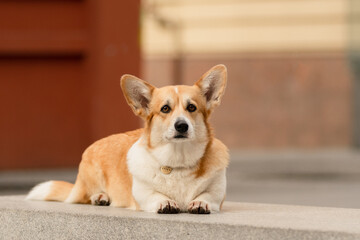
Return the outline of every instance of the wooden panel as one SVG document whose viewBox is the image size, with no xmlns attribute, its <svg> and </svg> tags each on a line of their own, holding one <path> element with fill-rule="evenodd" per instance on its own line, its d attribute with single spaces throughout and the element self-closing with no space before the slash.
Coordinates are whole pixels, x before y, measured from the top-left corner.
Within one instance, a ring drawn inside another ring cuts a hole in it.
<svg viewBox="0 0 360 240">
<path fill-rule="evenodd" d="M 92 139 L 95 140 L 114 133 L 133 129 L 139 126 L 140 121 L 132 112 L 130 108 L 126 103 L 120 88 L 120 78 L 123 74 L 128 73 L 135 75 L 139 74 L 140 51 L 139 44 L 139 15 L 140 1 L 138 0 L 129 2 L 114 0 L 102 1 L 88 0 L 89 20 L 92 28 L 89 34 L 89 49 L 87 62 L 88 72 L 87 78 L 92 82 L 92 106 L 90 119 L 92 128 Z"/>
<path fill-rule="evenodd" d="M 37 53 L 42 54 L 80 54 L 85 50 L 86 44 L 86 29 L 85 9 L 82 1 L 23 1 L 0 1 L 0 54 L 33 54 Z"/>
<path fill-rule="evenodd" d="M 66 0 L 16 0 L 12 1 L 0 1 L 0 158 L 0 169 L 11 168 L 72 167 L 79 165 L 82 152 L 94 141 L 105 136 L 138 128 L 140 123 L 133 114 L 123 98 L 119 83 L 120 77 L 123 73 L 139 74 L 139 1 L 110 1 L 90 0 L 86 1 Z"/>
<path fill-rule="evenodd" d="M 0 38 L 0 55 L 69 55 L 83 55 L 86 47 L 87 43 L 84 33 L 66 31 L 62 32 L 58 31 L 50 32 L 35 32 L 33 31 L 29 33 L 18 33 L 0 32 L 3 35 Z"/>
<path fill-rule="evenodd" d="M 84 150 L 89 141 L 88 120 L 89 115 L 87 105 L 90 97 L 86 91 L 88 82 L 84 79 L 83 64 L 76 58 L 5 58 L 1 58 L 0 63 L 0 107 L 1 111 L 0 124 L 0 151 L 1 155 L 0 168 L 29 167 L 57 167 L 72 166 L 80 161 L 82 149 Z"/>
</svg>

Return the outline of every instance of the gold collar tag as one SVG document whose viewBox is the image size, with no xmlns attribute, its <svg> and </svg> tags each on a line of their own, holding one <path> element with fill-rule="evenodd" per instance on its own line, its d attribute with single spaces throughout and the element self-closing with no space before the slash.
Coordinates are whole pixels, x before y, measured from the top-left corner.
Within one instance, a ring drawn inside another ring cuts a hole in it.
<svg viewBox="0 0 360 240">
<path fill-rule="evenodd" d="M 161 166 L 161 168 L 160 169 L 163 174 L 167 174 L 166 175 L 171 173 L 173 169 L 173 168 L 166 166 Z"/>
</svg>

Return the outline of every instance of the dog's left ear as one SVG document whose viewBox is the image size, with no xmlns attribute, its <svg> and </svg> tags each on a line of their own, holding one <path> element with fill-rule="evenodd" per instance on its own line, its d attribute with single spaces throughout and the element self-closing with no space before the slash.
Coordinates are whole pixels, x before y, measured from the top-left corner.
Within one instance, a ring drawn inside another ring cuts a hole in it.
<svg viewBox="0 0 360 240">
<path fill-rule="evenodd" d="M 201 77 L 195 84 L 196 85 L 201 89 L 203 95 L 206 99 L 207 105 L 207 109 L 209 110 L 219 105 L 220 103 L 226 87 L 227 79 L 227 70 L 225 66 L 226 65 L 219 64 L 221 65 L 217 65 L 212 68 Z"/>
</svg>

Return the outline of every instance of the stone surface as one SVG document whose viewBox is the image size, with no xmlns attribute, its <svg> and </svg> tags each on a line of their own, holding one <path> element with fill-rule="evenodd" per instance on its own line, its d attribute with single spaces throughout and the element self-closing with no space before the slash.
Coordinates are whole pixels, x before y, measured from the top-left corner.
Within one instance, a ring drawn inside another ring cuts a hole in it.
<svg viewBox="0 0 360 240">
<path fill-rule="evenodd" d="M 351 208 L 360 208 L 360 152 L 347 150 L 287 151 L 233 151 L 231 153 L 231 159 L 227 174 L 228 183 L 226 199 L 232 201 L 298 205 Z M 78 169 L 73 169 L 55 169 L 4 171 L 0 171 L 0 195 L 11 195 L 26 194 L 36 183 L 52 180 L 62 180 L 74 183 Z"/>
<path fill-rule="evenodd" d="M 231 162 L 227 172 L 228 185 L 227 190 L 227 200 L 232 201 L 299 205 L 354 208 L 360 208 L 360 152 L 345 150 L 289 151 L 233 151 L 231 153 Z M 72 182 L 76 179 L 77 169 L 55 169 L 4 171 L 0 171 L 0 195 L 26 194 L 32 186 L 40 182 L 51 180 L 62 180 Z"/>
<path fill-rule="evenodd" d="M 153 213 L 148 213 L 110 207 L 68 204 L 55 202 L 25 201 L 23 196 L 6 196 L 0 198 L 0 239 L 218 239 L 344 239 L 360 239 L 360 209 L 324 208 L 296 206 L 225 202 L 223 212 L 207 215 L 193 215 L 184 213 L 176 215 L 161 215 Z"/>
<path fill-rule="evenodd" d="M 329 150 L 319 150 L 297 151 L 293 150 L 279 151 L 231 151 L 231 162 L 227 172 L 228 182 L 227 200 L 232 201 L 266 203 L 300 205 L 354 208 L 360 208 L 360 152 L 358 151 L 327 149 Z"/>
</svg>

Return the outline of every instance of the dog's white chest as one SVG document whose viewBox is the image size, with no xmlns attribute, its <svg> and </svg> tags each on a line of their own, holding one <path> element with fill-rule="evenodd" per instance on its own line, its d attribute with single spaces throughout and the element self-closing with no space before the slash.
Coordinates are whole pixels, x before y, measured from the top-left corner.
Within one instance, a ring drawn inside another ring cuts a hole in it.
<svg viewBox="0 0 360 240">
<path fill-rule="evenodd" d="M 174 168 L 170 174 L 164 174 L 161 170 L 156 172 L 152 182 L 154 190 L 155 190 L 166 195 L 172 199 L 179 202 L 185 202 L 189 201 L 194 198 L 199 189 L 203 180 L 195 178 L 193 170 L 189 170 Z"/>
<path fill-rule="evenodd" d="M 201 178 L 196 178 L 193 168 L 179 167 L 172 167 L 159 163 L 158 159 L 154 158 L 153 154 L 149 152 L 137 142 L 136 142 L 129 151 L 128 156 L 128 162 L 129 170 L 133 177 L 133 194 L 136 200 L 140 202 L 142 198 L 146 198 L 147 192 L 158 192 L 176 201 L 180 206 L 180 208 L 185 209 L 187 204 L 198 194 L 204 190 L 206 184 L 206 180 Z M 166 160 L 166 156 L 161 156 L 162 162 Z"/>
</svg>

